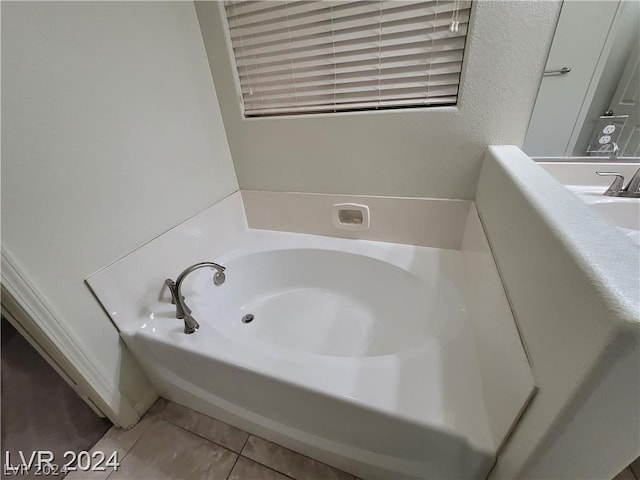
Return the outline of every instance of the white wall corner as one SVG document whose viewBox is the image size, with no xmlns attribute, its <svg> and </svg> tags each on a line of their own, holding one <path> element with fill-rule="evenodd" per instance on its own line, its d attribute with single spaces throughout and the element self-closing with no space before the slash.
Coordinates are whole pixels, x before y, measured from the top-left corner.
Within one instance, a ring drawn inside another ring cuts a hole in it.
<svg viewBox="0 0 640 480">
<path fill-rule="evenodd" d="M 3 286 L 26 313 L 33 324 L 25 327 L 27 331 L 35 326 L 55 345 L 61 355 L 75 368 L 77 372 L 93 391 L 94 395 L 89 395 L 103 413 L 115 424 L 127 429 L 137 423 L 141 414 L 156 400 L 151 395 L 157 395 L 155 391 L 149 392 L 134 406 L 123 396 L 118 387 L 110 378 L 93 360 L 91 354 L 74 334 L 72 330 L 47 302 L 34 284 L 20 268 L 8 250 L 2 245 L 1 262 L 1 277 Z"/>
</svg>

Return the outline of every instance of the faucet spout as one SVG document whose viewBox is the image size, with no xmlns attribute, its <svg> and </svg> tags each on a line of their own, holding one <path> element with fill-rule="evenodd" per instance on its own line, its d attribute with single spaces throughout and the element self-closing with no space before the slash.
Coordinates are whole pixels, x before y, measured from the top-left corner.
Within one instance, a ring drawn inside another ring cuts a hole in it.
<svg viewBox="0 0 640 480">
<path fill-rule="evenodd" d="M 184 333 L 191 334 L 198 330 L 199 324 L 191 314 L 191 309 L 185 304 L 185 298 L 182 294 L 182 285 L 186 277 L 192 272 L 201 268 L 209 267 L 217 270 L 213 277 L 213 281 L 214 285 L 218 286 L 225 282 L 226 277 L 224 273 L 225 267 L 213 262 L 200 262 L 188 267 L 178 276 L 176 281 L 169 279 L 165 279 L 165 284 L 169 289 L 172 298 L 171 303 L 176 305 L 176 319 L 184 319 Z"/>
</svg>

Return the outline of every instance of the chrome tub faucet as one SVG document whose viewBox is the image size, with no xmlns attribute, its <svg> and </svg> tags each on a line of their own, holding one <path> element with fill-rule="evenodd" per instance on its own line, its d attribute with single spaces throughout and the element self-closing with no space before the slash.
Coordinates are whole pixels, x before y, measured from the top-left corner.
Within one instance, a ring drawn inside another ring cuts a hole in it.
<svg viewBox="0 0 640 480">
<path fill-rule="evenodd" d="M 214 285 L 218 286 L 223 284 L 226 278 L 224 271 L 225 267 L 213 262 L 201 262 L 187 267 L 177 278 L 175 282 L 171 279 L 166 279 L 165 284 L 170 290 L 172 298 L 171 303 L 176 305 L 176 319 L 184 319 L 184 333 L 191 334 L 198 330 L 199 324 L 191 314 L 191 309 L 186 305 L 184 296 L 182 294 L 182 285 L 186 277 L 192 272 L 201 268 L 209 267 L 215 269 L 216 271 L 213 277 L 213 281 Z"/>
</svg>

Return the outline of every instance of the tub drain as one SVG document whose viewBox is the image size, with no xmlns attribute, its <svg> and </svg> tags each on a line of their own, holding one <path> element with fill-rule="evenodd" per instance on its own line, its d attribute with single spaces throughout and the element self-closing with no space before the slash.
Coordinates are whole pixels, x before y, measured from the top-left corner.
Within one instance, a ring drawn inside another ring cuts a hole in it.
<svg viewBox="0 0 640 480">
<path fill-rule="evenodd" d="M 242 317 L 242 322 L 245 323 L 249 323 L 253 321 L 254 319 L 254 315 L 252 314 L 247 314 Z"/>
</svg>

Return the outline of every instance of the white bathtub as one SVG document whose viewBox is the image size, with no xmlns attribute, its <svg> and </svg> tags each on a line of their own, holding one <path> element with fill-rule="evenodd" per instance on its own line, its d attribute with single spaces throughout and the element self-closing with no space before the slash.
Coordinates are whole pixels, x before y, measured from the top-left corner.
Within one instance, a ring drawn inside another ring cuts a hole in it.
<svg viewBox="0 0 640 480">
<path fill-rule="evenodd" d="M 308 249 L 287 249 L 263 251 L 223 260 L 227 268 L 227 281 L 219 287 L 213 287 L 210 272 L 198 271 L 189 299 L 196 315 L 227 340 L 257 351 L 270 350 L 290 358 L 291 350 L 304 354 L 311 359 L 318 355 L 325 357 L 368 357 L 403 354 L 436 341 L 444 332 L 444 318 L 453 324 L 464 308 L 462 300 L 447 278 L 442 278 L 430 285 L 428 280 L 386 261 L 370 256 L 334 250 Z M 255 319 L 249 323 L 241 321 L 249 313 Z"/>
<path fill-rule="evenodd" d="M 491 257 L 485 252 L 434 248 L 250 229 L 243 225 L 230 226 L 221 236 L 220 215 L 233 223 L 231 212 L 216 211 L 207 223 L 201 215 L 181 226 L 178 231 L 158 239 L 89 279 L 89 284 L 120 329 L 123 338 L 163 396 L 358 474 L 369 478 L 485 478 L 493 463 L 500 445 L 533 390 L 533 382 Z M 226 266 L 226 283 L 215 287 L 210 269 L 193 272 L 183 284 L 183 293 L 201 327 L 195 334 L 185 335 L 166 290 L 161 288 L 164 278 L 173 277 L 192 262 L 210 260 Z M 179 238 L 184 249 L 197 244 L 200 253 L 174 265 L 157 265 Z M 502 350 L 515 365 L 507 367 L 511 379 L 492 368 L 493 355 Z M 500 346 L 477 342 L 493 327 L 500 329 Z M 241 321 L 248 313 L 255 317 L 248 324 Z M 201 227 L 205 223 L 219 227 Z"/>
</svg>

